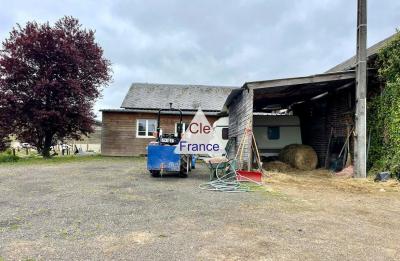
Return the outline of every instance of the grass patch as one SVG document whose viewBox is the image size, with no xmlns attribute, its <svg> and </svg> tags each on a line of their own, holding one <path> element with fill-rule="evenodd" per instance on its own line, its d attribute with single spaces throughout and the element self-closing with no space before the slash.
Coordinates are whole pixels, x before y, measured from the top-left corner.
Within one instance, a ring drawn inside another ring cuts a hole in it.
<svg viewBox="0 0 400 261">
<path fill-rule="evenodd" d="M 20 157 L 8 154 L 9 153 L 1 153 L 0 156 L 0 163 L 4 163 L 17 162 L 20 158 Z"/>
<path fill-rule="evenodd" d="M 314 190 L 325 191 L 329 189 L 334 190 L 352 193 L 361 193 L 400 192 L 400 182 L 396 180 L 390 180 L 386 182 L 374 182 L 372 177 L 365 179 L 356 179 L 349 177 L 336 176 L 327 170 L 321 169 L 310 171 L 302 171 L 283 173 L 273 172 L 269 172 L 268 183 L 278 188 L 283 186 L 305 190 Z"/>
<path fill-rule="evenodd" d="M 0 163 L 7 162 L 16 162 L 18 161 L 20 157 L 17 156 L 19 155 L 13 155 L 13 153 L 11 149 L 7 149 L 6 151 L 2 152 L 0 152 Z"/>
<path fill-rule="evenodd" d="M 25 165 L 48 164 L 59 164 L 79 162 L 96 161 L 122 160 L 131 159 L 141 159 L 144 157 L 110 157 L 99 155 L 94 155 L 80 156 L 71 155 L 67 156 L 56 156 L 49 158 L 44 158 L 40 156 L 36 156 L 18 157 L 18 159 L 14 161 L 1 161 L 1 155 L 0 158 L 0 165 Z"/>
<path fill-rule="evenodd" d="M 246 184 L 241 184 L 241 187 L 250 189 L 251 192 L 257 192 L 261 194 L 267 196 L 284 197 L 286 196 L 282 193 L 271 188 L 271 187 L 264 184 L 265 185 L 259 185 L 254 183 L 248 182 L 244 183 Z"/>
</svg>

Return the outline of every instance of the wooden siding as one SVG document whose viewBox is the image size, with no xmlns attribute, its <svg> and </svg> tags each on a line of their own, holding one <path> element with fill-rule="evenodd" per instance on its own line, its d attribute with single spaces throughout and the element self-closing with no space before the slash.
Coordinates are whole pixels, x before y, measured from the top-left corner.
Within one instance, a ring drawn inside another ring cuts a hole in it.
<svg viewBox="0 0 400 261">
<path fill-rule="evenodd" d="M 235 145 L 231 147 L 229 153 L 230 159 L 234 157 L 241 140 L 244 134 L 245 128 L 249 120 L 252 120 L 253 116 L 253 89 L 244 89 L 240 95 L 230 104 L 229 109 L 229 138 L 232 139 L 232 138 L 236 140 Z M 248 139 L 249 143 L 245 146 L 243 154 L 243 161 L 239 163 L 243 166 L 245 165 L 250 166 L 251 158 L 251 152 L 252 151 L 248 150 L 250 140 Z M 250 128 L 252 128 L 252 124 L 250 124 Z"/>
<path fill-rule="evenodd" d="M 136 129 L 137 119 L 157 119 L 157 114 L 149 113 L 140 113 L 134 112 L 130 113 L 112 112 L 102 112 L 102 128 L 101 151 L 102 155 L 109 156 L 138 156 L 147 154 L 146 147 L 150 141 L 155 140 L 155 138 L 136 138 Z M 161 126 L 164 133 L 174 133 L 175 129 L 175 123 L 179 121 L 179 115 L 162 115 L 161 120 Z M 183 115 L 183 122 L 189 124 L 194 115 Z M 211 125 L 218 118 L 215 116 L 206 116 Z"/>
</svg>

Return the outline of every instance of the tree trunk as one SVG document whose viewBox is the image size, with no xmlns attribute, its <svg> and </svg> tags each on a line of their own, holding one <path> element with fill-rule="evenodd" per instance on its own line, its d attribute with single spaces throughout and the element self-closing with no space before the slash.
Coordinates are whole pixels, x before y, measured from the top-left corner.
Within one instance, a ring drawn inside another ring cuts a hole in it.
<svg viewBox="0 0 400 261">
<path fill-rule="evenodd" d="M 45 137 L 42 153 L 42 156 L 45 158 L 50 158 L 50 150 L 51 148 L 53 135 L 51 134 L 46 134 Z"/>
<path fill-rule="evenodd" d="M 39 134 L 37 134 L 38 138 L 37 140 L 37 144 L 34 145 L 36 145 L 38 154 L 42 155 L 43 149 L 43 139 L 41 135 Z"/>
</svg>

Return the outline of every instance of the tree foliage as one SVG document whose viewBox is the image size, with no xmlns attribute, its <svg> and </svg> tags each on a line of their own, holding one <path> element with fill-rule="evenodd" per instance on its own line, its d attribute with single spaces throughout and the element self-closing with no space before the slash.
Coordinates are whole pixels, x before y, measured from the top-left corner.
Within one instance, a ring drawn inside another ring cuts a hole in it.
<svg viewBox="0 0 400 261">
<path fill-rule="evenodd" d="M 81 135 L 86 135 L 93 131 L 94 115 L 92 108 L 95 101 L 101 94 L 101 88 L 111 80 L 110 62 L 103 57 L 103 49 L 95 42 L 94 31 L 84 29 L 77 19 L 70 17 L 63 17 L 52 26 L 48 23 L 40 24 L 33 22 L 28 22 L 24 28 L 18 25 L 11 31 L 9 36 L 3 43 L 0 52 L 0 118 L 7 120 L 7 126 L 12 127 L 10 131 L 21 141 L 28 142 L 36 146 L 43 156 L 49 156 L 50 147 L 57 140 L 68 138 L 79 139 Z"/>
<path fill-rule="evenodd" d="M 0 153 L 5 150 L 8 146 L 9 140 L 9 135 L 11 132 L 11 131 L 8 124 L 7 125 L 8 120 L 2 120 L 0 116 Z"/>
<path fill-rule="evenodd" d="M 400 33 L 397 33 L 394 39 L 389 42 L 384 48 L 379 51 L 377 62 L 379 75 L 385 84 L 379 95 L 372 98 L 369 104 L 368 119 L 368 123 L 371 135 L 369 158 L 369 166 L 372 170 L 377 171 L 389 170 L 395 172 L 400 171 Z"/>
</svg>

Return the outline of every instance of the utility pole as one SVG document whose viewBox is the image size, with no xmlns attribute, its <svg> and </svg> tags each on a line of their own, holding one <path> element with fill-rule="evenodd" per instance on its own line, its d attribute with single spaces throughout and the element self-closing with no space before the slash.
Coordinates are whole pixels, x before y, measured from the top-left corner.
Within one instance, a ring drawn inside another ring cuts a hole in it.
<svg viewBox="0 0 400 261">
<path fill-rule="evenodd" d="M 366 49 L 367 41 L 367 0 L 358 0 L 357 21 L 357 42 L 356 65 L 356 104 L 355 127 L 355 142 L 354 146 L 355 162 L 355 178 L 366 178 L 366 145 L 367 135 L 366 130 L 367 128 L 366 115 L 367 78 L 367 53 Z"/>
</svg>

